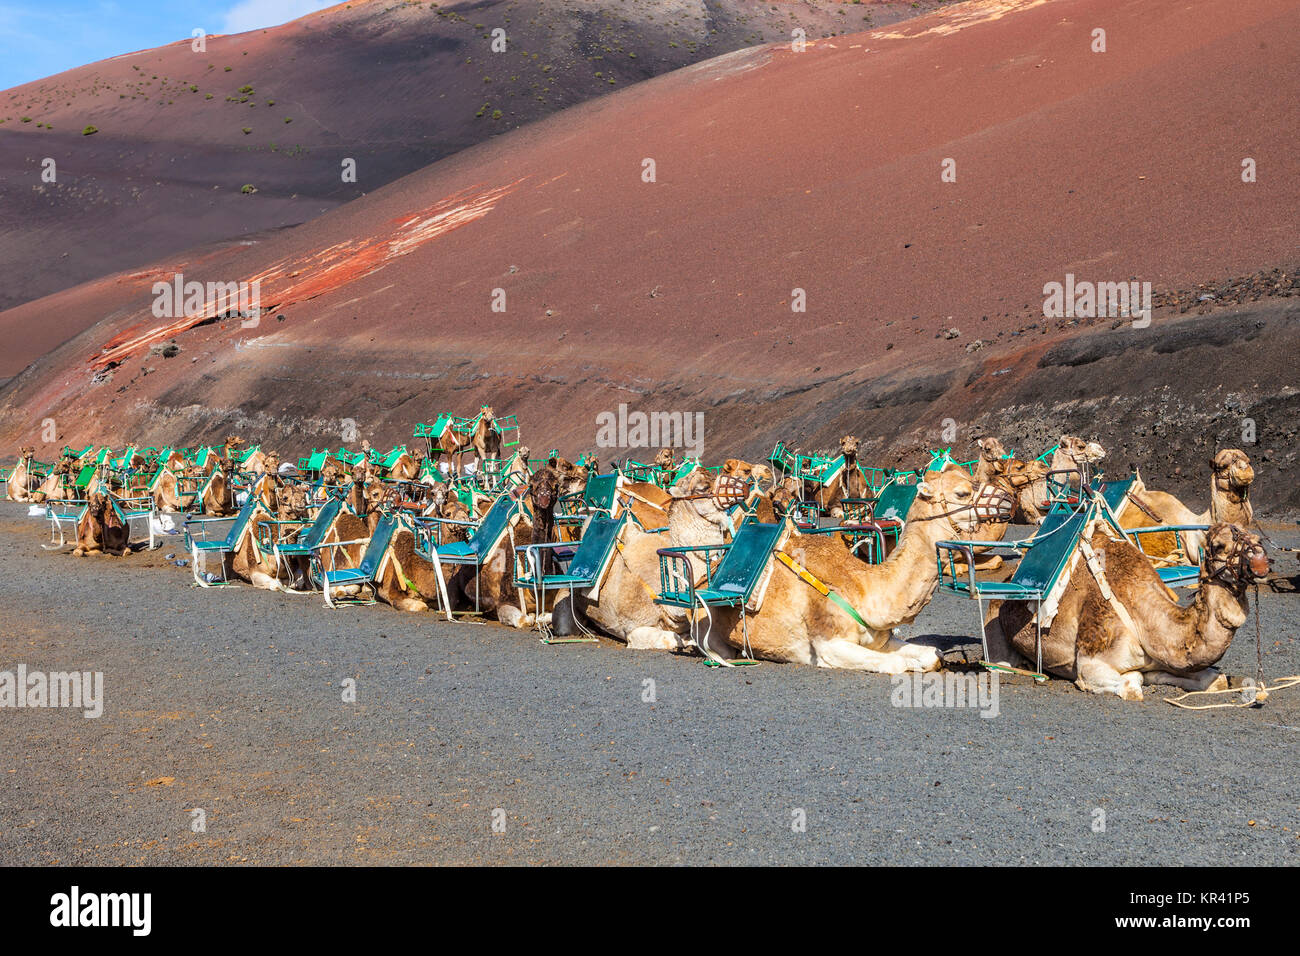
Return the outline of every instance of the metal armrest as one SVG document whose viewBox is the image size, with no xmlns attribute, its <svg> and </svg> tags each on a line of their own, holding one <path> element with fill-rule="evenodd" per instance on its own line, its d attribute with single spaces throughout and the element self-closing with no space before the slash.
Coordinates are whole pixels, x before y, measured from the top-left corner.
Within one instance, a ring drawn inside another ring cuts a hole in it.
<svg viewBox="0 0 1300 956">
<path fill-rule="evenodd" d="M 936 554 L 941 586 L 945 579 L 944 559 L 944 553 L 947 553 L 947 576 L 952 582 L 951 586 L 955 588 L 957 581 L 955 566 L 955 555 L 959 554 L 963 556 L 967 569 L 968 586 L 970 595 L 974 597 L 977 593 L 977 584 L 974 568 L 974 547 L 979 543 L 973 542 L 947 540 L 936 542 Z"/>
</svg>

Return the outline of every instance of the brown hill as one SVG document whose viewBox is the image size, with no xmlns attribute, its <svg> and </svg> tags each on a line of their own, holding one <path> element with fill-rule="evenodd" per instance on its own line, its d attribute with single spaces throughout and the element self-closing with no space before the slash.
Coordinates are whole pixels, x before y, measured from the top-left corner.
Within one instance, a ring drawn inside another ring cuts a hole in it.
<svg viewBox="0 0 1300 956">
<path fill-rule="evenodd" d="M 8 267 L 0 287 L 0 309 L 207 242 L 296 225 L 470 145 L 585 100 L 737 48 L 787 38 L 796 26 L 815 38 L 863 26 L 864 15 L 886 24 L 919 12 L 902 0 L 866 7 L 829 0 L 490 0 L 434 4 L 370 0 L 346 3 L 275 28 L 236 35 L 206 37 L 206 51 L 196 53 L 190 40 L 119 56 L 0 93 L 0 258 Z M 356 180 L 344 182 L 340 163 L 349 157 L 357 163 Z M 505 52 L 492 51 L 492 29 L 506 30 Z M 41 179 L 46 158 L 57 161 L 55 184 Z"/>
<path fill-rule="evenodd" d="M 1297 344 L 1294 213 L 1299 188 L 1293 81 L 1300 63 L 1300 5 L 1292 0 L 1002 1 L 964 3 L 890 29 L 819 42 L 800 54 L 785 46 L 736 52 L 593 101 L 465 151 L 296 229 L 250 245 L 230 245 L 72 290 L 0 315 L 6 330 L 105 316 L 98 324 L 35 364 L 0 393 L 0 442 L 29 441 L 44 416 L 57 419 L 61 440 L 195 441 L 236 427 L 296 446 L 338 440 L 338 419 L 353 418 L 376 445 L 409 437 L 410 422 L 488 402 L 525 423 L 525 440 L 583 452 L 595 443 L 595 415 L 624 403 L 643 410 L 704 411 L 707 449 L 764 453 L 777 438 L 825 446 L 846 429 L 867 437 L 867 455 L 883 464 L 940 441 L 945 418 L 958 430 L 960 444 L 990 425 L 1018 447 L 1041 451 L 1063 429 L 1102 435 L 1119 467 L 1133 459 L 1201 489 L 1206 445 L 1241 444 L 1242 418 L 1254 418 L 1260 438 L 1262 500 L 1296 499 L 1267 472 L 1293 461 L 1296 401 L 1288 359 Z M 255 329 L 232 320 L 163 322 L 150 315 L 151 284 L 182 270 L 188 279 L 261 279 L 264 314 Z M 1161 303 L 1151 328 L 1134 330 L 1127 319 L 1043 319 L 1044 286 L 1072 274 L 1090 281 L 1151 281 Z M 1244 157 L 1257 161 L 1258 182 L 1241 181 Z M 1091 51 L 1096 26 L 1106 29 L 1107 53 Z M 149 352 L 171 340 L 182 350 L 170 359 Z M 492 312 L 494 289 L 504 289 L 508 311 Z M 797 288 L 807 295 L 807 313 L 791 312 Z M 655 160 L 656 182 L 642 181 L 643 160 Z M 956 183 L 940 178 L 948 158 L 956 160 Z"/>
</svg>

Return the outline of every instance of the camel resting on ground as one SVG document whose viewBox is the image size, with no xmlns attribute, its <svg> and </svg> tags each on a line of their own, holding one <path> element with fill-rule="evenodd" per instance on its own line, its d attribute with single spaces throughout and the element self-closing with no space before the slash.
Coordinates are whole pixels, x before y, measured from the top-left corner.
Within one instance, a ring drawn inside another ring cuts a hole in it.
<svg viewBox="0 0 1300 956">
<path fill-rule="evenodd" d="M 939 584 L 934 545 L 939 540 L 976 537 L 987 519 L 1004 518 L 1012 506 L 1009 497 L 994 488 L 978 486 L 964 469 L 952 463 L 920 484 L 898 546 L 883 563 L 868 566 L 851 553 L 833 536 L 791 536 L 781 550 L 851 605 L 866 623 L 865 627 L 784 564 L 776 563 L 760 607 L 742 622 L 739 608 L 718 609 L 712 612 L 710 643 L 716 647 L 723 641 L 742 652 L 747 644 L 756 658 L 893 674 L 938 669 L 940 660 L 934 647 L 907 643 L 895 638 L 896 629 L 912 622 L 930 600 Z"/>
<path fill-rule="evenodd" d="M 31 468 L 35 450 L 34 446 L 23 446 L 19 452 L 19 459 L 11 473 L 6 486 L 6 497 L 10 500 L 23 502 L 30 500 L 29 486 L 31 479 Z"/>
<path fill-rule="evenodd" d="M 107 493 L 96 492 L 89 499 L 86 510 L 76 526 L 76 547 L 72 553 L 76 556 L 101 555 L 121 556 L 129 550 L 129 529 L 118 516 Z"/>
<path fill-rule="evenodd" d="M 1129 700 L 1142 700 L 1142 684 L 1168 684 L 1189 690 L 1226 689 L 1227 679 L 1213 666 L 1223 657 L 1237 629 L 1248 619 L 1249 606 L 1245 589 L 1267 577 L 1271 564 L 1258 536 L 1230 523 L 1218 522 L 1208 529 L 1198 591 L 1189 607 L 1177 603 L 1141 550 L 1100 530 L 1090 538 L 1096 571 L 1081 553 L 1049 627 L 1042 634 L 1044 671 L 1074 681 L 1080 689 L 1095 693 L 1112 693 Z M 1020 666 L 1035 656 L 1035 625 L 1027 602 L 994 602 L 986 629 L 991 660 Z M 1097 577 L 1106 582 L 1111 598 L 1105 594 Z"/>
</svg>

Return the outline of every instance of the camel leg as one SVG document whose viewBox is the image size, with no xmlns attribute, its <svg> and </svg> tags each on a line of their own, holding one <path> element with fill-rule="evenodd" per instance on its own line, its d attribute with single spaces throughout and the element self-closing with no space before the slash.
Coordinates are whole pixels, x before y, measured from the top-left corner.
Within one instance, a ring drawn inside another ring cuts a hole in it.
<svg viewBox="0 0 1300 956">
<path fill-rule="evenodd" d="M 1142 672 L 1143 684 L 1154 685 L 1158 684 L 1175 686 L 1188 691 L 1223 690 L 1229 687 L 1228 677 L 1213 666 L 1190 675 L 1180 676 L 1161 671 L 1152 671 Z"/>
<path fill-rule="evenodd" d="M 281 586 L 278 580 L 274 577 L 259 570 L 253 570 L 250 575 L 250 581 L 254 587 L 269 590 L 280 590 Z"/>
<path fill-rule="evenodd" d="M 1012 645 L 1005 632 L 995 606 L 991 606 L 984 628 L 988 647 L 988 662 L 1025 669 L 1032 669 L 1035 663 L 1027 659 Z"/>
<path fill-rule="evenodd" d="M 938 650 L 928 645 L 911 643 L 891 636 L 882 649 L 883 653 L 897 654 L 918 664 L 918 669 L 926 672 L 939 669 L 941 662 Z"/>
<path fill-rule="evenodd" d="M 522 612 L 518 606 L 513 604 L 503 604 L 497 610 L 497 618 L 499 622 L 516 629 L 522 629 L 530 625 L 530 617 Z"/>
<path fill-rule="evenodd" d="M 1126 700 L 1143 700 L 1142 687 L 1143 677 L 1141 672 L 1133 671 L 1122 674 L 1109 664 L 1099 658 L 1080 656 L 1078 660 L 1076 686 L 1085 691 L 1098 694 L 1112 693 Z"/>
<path fill-rule="evenodd" d="M 864 647 L 851 640 L 843 638 L 834 638 L 814 643 L 817 666 L 822 667 L 860 670 L 888 674 L 899 674 L 910 671 L 936 671 L 939 665 L 938 658 L 933 648 L 923 648 L 931 653 L 927 656 L 916 652 L 917 647 L 892 639 L 885 644 L 887 650 L 879 651 Z M 901 651 L 904 647 L 908 648 L 907 652 Z"/>
<path fill-rule="evenodd" d="M 676 651 L 685 650 L 687 646 L 685 636 L 679 633 L 652 626 L 642 626 L 634 629 L 627 635 L 627 645 L 630 649 L 663 650 L 672 650 Z"/>
</svg>

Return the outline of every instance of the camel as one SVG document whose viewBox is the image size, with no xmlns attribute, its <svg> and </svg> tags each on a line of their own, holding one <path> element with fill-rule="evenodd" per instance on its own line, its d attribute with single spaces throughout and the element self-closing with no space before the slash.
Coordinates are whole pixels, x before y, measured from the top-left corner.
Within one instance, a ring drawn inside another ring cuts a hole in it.
<svg viewBox="0 0 1300 956">
<path fill-rule="evenodd" d="M 519 445 L 507 472 L 506 487 L 512 487 L 516 484 L 526 484 L 531 477 L 532 470 L 529 464 L 531 449 L 526 445 Z M 598 467 L 593 470 L 598 474 Z"/>
<path fill-rule="evenodd" d="M 52 469 L 50 473 L 40 485 L 30 493 L 30 501 L 37 503 L 62 500 L 72 497 L 70 491 L 72 458 L 65 457 Z"/>
<path fill-rule="evenodd" d="M 1005 466 L 1008 476 L 1018 475 L 1023 483 L 1017 483 L 1017 488 L 1027 487 L 1028 491 L 1020 490 L 1017 496 L 1018 512 L 1030 521 L 1037 522 L 1048 512 L 1051 503 L 1048 482 L 1048 474 L 1055 471 L 1052 480 L 1077 490 L 1080 486 L 1080 475 L 1090 481 L 1095 465 L 1105 458 L 1105 451 L 1099 443 L 1063 434 L 1046 470 L 1036 467 L 1037 461 Z"/>
<path fill-rule="evenodd" d="M 1038 460 L 1024 461 L 1017 459 L 999 459 L 990 463 L 984 473 L 989 484 L 995 484 L 1011 495 L 1014 503 L 1011 522 L 1037 524 L 1046 516 L 1048 502 L 1038 495 L 1046 495 L 1046 479 L 1049 469 L 1047 464 Z M 976 476 L 982 472 L 977 469 Z"/>
<path fill-rule="evenodd" d="M 485 458 L 499 458 L 502 445 L 501 433 L 496 429 L 494 409 L 488 405 L 482 405 L 473 430 L 468 435 L 449 426 L 439 441 L 451 446 L 441 449 L 449 461 L 454 455 L 457 473 L 463 473 L 463 458 L 472 449 L 480 466 Z"/>
<path fill-rule="evenodd" d="M 587 593 L 573 594 L 574 609 L 611 636 L 626 643 L 632 649 L 686 650 L 689 646 L 690 618 L 686 610 L 655 604 L 659 582 L 659 559 L 656 553 L 659 548 L 722 544 L 731 529 L 725 502 L 714 499 L 722 478 L 698 467 L 681 478 L 667 493 L 650 483 L 636 482 L 621 487 L 635 486 L 638 494 L 653 487 L 667 497 L 659 512 L 650 509 L 654 517 L 641 523 L 648 528 L 667 526 L 666 530 L 649 534 L 633 521 L 626 524 L 618 551 L 594 601 Z M 705 573 L 705 566 L 694 554 L 690 559 L 698 577 Z"/>
<path fill-rule="evenodd" d="M 979 486 L 962 467 L 950 463 L 936 476 L 921 483 L 897 548 L 881 564 L 867 565 L 850 554 L 840 542 L 825 536 L 790 536 L 782 548 L 788 556 L 848 602 L 865 623 L 865 627 L 786 566 L 774 567 L 760 607 L 742 617 L 738 608 L 715 609 L 702 642 L 721 639 L 740 651 L 748 648 L 756 658 L 892 674 L 936 670 L 941 663 L 934 647 L 906 643 L 895 636 L 896 629 L 912 622 L 931 599 L 939 583 L 934 544 L 939 540 L 977 537 L 986 520 L 1004 520 L 1012 505 L 1009 496 L 991 486 Z"/>
<path fill-rule="evenodd" d="M 547 465 L 533 474 L 522 493 L 529 501 L 533 517 L 520 516 L 512 526 L 512 531 L 479 569 L 467 564 L 459 567 L 445 566 L 450 573 L 446 581 L 452 601 L 463 607 L 473 607 L 477 593 L 478 609 L 485 615 L 495 615 L 500 622 L 516 628 L 527 628 L 537 622 L 537 610 L 531 590 L 518 590 L 514 585 L 514 548 L 533 543 L 549 543 L 557 541 L 553 510 L 561 497 L 581 491 L 586 479 L 585 469 L 558 458 L 558 465 Z M 546 596 L 542 617 L 543 622 L 557 595 L 550 591 Z M 542 572 L 548 573 L 549 555 L 543 551 Z"/>
<path fill-rule="evenodd" d="M 844 466 L 836 476 L 827 484 L 821 487 L 819 497 L 822 507 L 835 517 L 842 517 L 843 509 L 840 505 L 840 501 L 845 498 L 860 499 L 868 497 L 868 488 L 866 480 L 858 465 L 857 457 L 860 443 L 856 436 L 846 435 L 840 439 L 839 447 L 844 459 Z"/>
<path fill-rule="evenodd" d="M 1079 487 L 1081 474 L 1090 476 L 1094 466 L 1105 458 L 1105 451 L 1097 441 L 1090 441 L 1074 436 L 1062 435 L 1050 463 L 1050 471 L 1072 470 L 1076 473 L 1068 477 L 1068 483 L 1073 488 Z M 1042 500 L 1047 500 L 1046 493 Z"/>
<path fill-rule="evenodd" d="M 89 499 L 86 510 L 76 526 L 76 546 L 72 554 L 76 556 L 100 555 L 121 556 L 129 551 L 129 530 L 112 506 L 110 495 L 97 491 Z"/>
<path fill-rule="evenodd" d="M 389 471 L 388 478 L 392 480 L 413 481 L 418 479 L 424 459 L 423 453 L 404 451 L 396 460 Z"/>
<path fill-rule="evenodd" d="M 1254 521 L 1253 510 L 1249 495 L 1254 473 L 1249 457 L 1239 449 L 1222 449 L 1211 459 L 1210 504 L 1204 512 L 1194 513 L 1173 495 L 1148 489 L 1134 490 L 1129 497 L 1133 507 L 1125 508 L 1121 516 L 1121 525 L 1127 529 L 1163 525 L 1208 524 L 1216 522 L 1229 522 L 1246 528 Z M 1160 533 L 1142 536 L 1142 546 L 1149 556 L 1157 558 L 1172 558 L 1179 550 L 1191 564 L 1195 562 L 1205 540 L 1203 531 L 1183 532 L 1183 548 L 1177 548 L 1174 533 Z"/>
<path fill-rule="evenodd" d="M 1142 700 L 1142 684 L 1167 684 L 1189 690 L 1216 690 L 1228 687 L 1227 678 L 1214 667 L 1226 651 L 1237 629 L 1247 620 L 1249 609 L 1246 588 L 1267 578 L 1271 564 L 1258 536 L 1228 522 L 1215 522 L 1207 533 L 1197 592 L 1190 606 L 1181 607 L 1159 578 L 1146 556 L 1130 543 L 1098 530 L 1089 540 L 1096 557 L 1095 572 L 1083 554 L 1075 564 L 1053 619 L 1042 635 L 1044 671 L 1074 681 L 1081 690 L 1093 693 L 1112 693 L 1126 700 Z M 1024 602 L 994 602 L 986 629 L 992 661 L 1009 664 L 1035 656 L 1035 628 L 1030 607 Z M 1112 597 L 1107 598 L 1097 577 L 1105 581 Z"/>
<path fill-rule="evenodd" d="M 168 466 L 164 466 L 157 477 L 150 493 L 153 499 L 153 506 L 155 511 L 167 514 L 184 512 L 185 508 L 184 501 L 179 488 L 177 477 L 178 473 Z"/>
<path fill-rule="evenodd" d="M 35 451 L 34 446 L 23 446 L 19 452 L 19 459 L 12 472 L 6 484 L 6 496 L 8 500 L 23 502 L 31 500 L 29 487 L 31 482 L 31 469 Z"/>
</svg>

